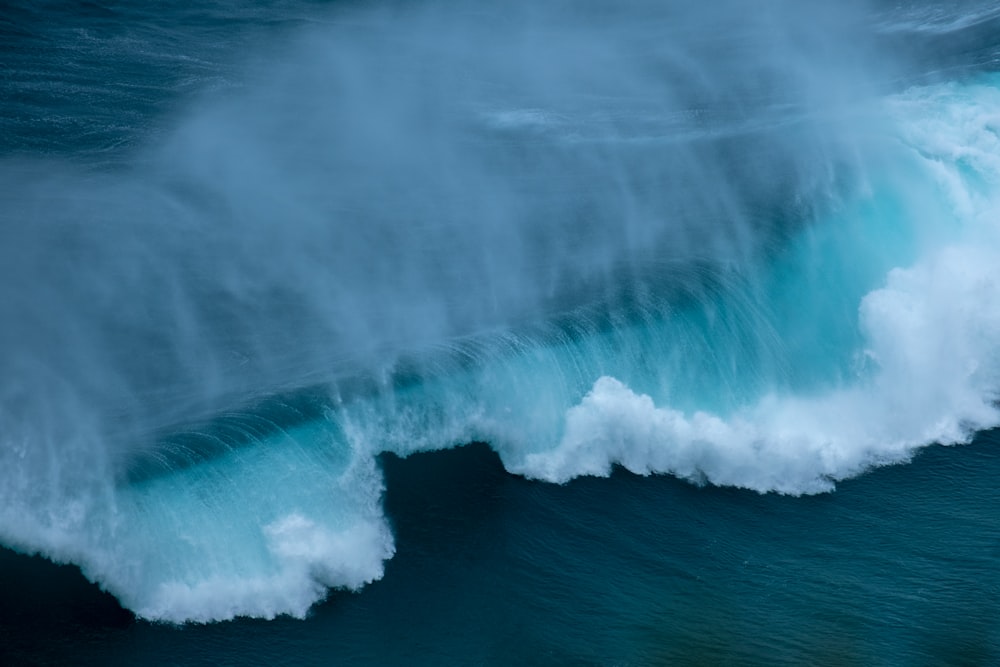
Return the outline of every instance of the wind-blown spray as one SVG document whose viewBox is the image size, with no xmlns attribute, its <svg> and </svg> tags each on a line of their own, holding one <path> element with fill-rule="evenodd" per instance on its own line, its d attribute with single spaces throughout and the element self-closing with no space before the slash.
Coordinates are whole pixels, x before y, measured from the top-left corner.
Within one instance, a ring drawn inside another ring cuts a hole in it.
<svg viewBox="0 0 1000 667">
<path fill-rule="evenodd" d="M 157 123 L 158 135 L 116 156 L 71 161 L 4 159 L 0 238 L 0 539 L 17 548 L 75 562 L 142 616 L 177 621 L 303 613 L 332 586 L 358 587 L 378 577 L 394 546 L 379 505 L 382 484 L 374 456 L 488 441 L 512 471 L 554 481 L 607 472 L 611 465 L 766 491 L 814 492 L 876 463 L 899 460 L 932 439 L 959 440 L 997 417 L 987 400 L 996 372 L 983 356 L 996 321 L 953 314 L 956 370 L 935 397 L 921 391 L 931 373 L 919 348 L 938 306 L 995 281 L 987 250 L 962 281 L 949 277 L 965 251 L 928 255 L 941 236 L 986 235 L 997 169 L 983 156 L 972 168 L 984 191 L 971 195 L 954 147 L 982 140 L 987 121 L 973 112 L 952 135 L 925 131 L 935 114 L 985 108 L 991 88 L 971 88 L 959 104 L 938 90 L 880 99 L 907 71 L 859 29 L 860 4 L 805 8 L 794 2 L 719 2 L 703 7 L 631 0 L 594 5 L 511 3 L 485 8 L 462 2 L 344 9 L 265 48 L 268 59 L 240 71 L 237 86 L 208 91 Z M 899 105 L 921 108 L 901 131 Z"/>
</svg>

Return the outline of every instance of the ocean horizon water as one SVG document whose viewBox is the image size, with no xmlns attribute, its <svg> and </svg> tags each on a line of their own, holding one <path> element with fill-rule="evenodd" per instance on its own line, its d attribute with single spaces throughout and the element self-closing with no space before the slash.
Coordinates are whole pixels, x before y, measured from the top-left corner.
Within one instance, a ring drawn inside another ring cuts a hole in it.
<svg viewBox="0 0 1000 667">
<path fill-rule="evenodd" d="M 480 3 L 475 0 L 182 2 L 158 9 L 130 0 L 8 4 L 0 13 L 0 434 L 0 656 L 3 664 L 1000 664 L 1000 452 L 1000 11 L 991 2 L 718 0 L 703 4 L 647 0 Z"/>
</svg>

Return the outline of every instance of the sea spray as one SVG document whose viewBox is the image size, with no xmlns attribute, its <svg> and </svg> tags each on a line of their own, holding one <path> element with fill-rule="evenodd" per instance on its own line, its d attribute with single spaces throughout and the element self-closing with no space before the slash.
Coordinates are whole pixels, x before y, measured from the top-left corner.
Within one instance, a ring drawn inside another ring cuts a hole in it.
<svg viewBox="0 0 1000 667">
<path fill-rule="evenodd" d="M 873 465 L 904 460 L 922 443 L 963 441 L 972 429 L 995 423 L 995 188 L 994 83 L 922 87 L 878 102 L 898 62 L 872 72 L 872 43 L 855 39 L 855 6 L 813 12 L 782 2 L 681 9 L 634 1 L 572 12 L 564 5 L 465 11 L 448 4 L 340 13 L 273 49 L 275 63 L 246 72 L 240 88 L 191 102 L 168 132 L 107 162 L 5 159 L 0 281 L 1 539 L 11 547 L 74 563 L 145 618 L 179 622 L 304 613 L 332 587 L 356 588 L 376 578 L 395 547 L 381 508 L 382 481 L 375 457 L 487 441 L 514 473 L 555 481 L 608 472 L 613 464 L 710 483 L 795 494 L 818 492 Z"/>
</svg>

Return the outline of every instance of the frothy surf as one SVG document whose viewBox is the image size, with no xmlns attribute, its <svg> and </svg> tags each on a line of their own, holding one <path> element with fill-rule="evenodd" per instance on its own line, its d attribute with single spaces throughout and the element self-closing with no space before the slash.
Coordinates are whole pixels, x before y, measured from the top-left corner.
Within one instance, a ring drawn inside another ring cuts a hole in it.
<svg viewBox="0 0 1000 667">
<path fill-rule="evenodd" d="M 726 104 L 724 63 L 712 63 L 710 44 L 691 44 L 705 59 L 700 70 L 675 52 L 639 61 L 612 47 L 649 34 L 634 21 L 612 22 L 606 47 L 584 49 L 596 69 L 583 73 L 565 59 L 593 38 L 593 27 L 567 27 L 560 46 L 543 20 L 539 32 L 517 33 L 531 66 L 498 60 L 487 35 L 475 50 L 460 30 L 448 32 L 439 53 L 406 32 L 407 44 L 447 73 L 431 80 L 468 105 L 452 116 L 406 81 L 416 71 L 386 50 L 375 59 L 338 60 L 305 69 L 291 86 L 320 87 L 328 64 L 348 95 L 333 119 L 349 128 L 319 134 L 348 147 L 334 159 L 308 150 L 309 133 L 281 134 L 289 115 L 264 92 L 243 97 L 274 112 L 241 121 L 232 133 L 214 133 L 233 112 L 226 104 L 196 115 L 147 160 L 159 186 L 95 178 L 95 192 L 124 204 L 105 220 L 82 195 L 72 201 L 82 219 L 104 220 L 120 245 L 104 245 L 71 223 L 58 249 L 87 285 L 74 300 L 46 282 L 10 311 L 25 315 L 9 332 L 13 341 L 56 308 L 77 328 L 27 346 L 28 354 L 0 358 L 13 381 L 0 385 L 5 434 L 0 453 L 0 541 L 15 548 L 74 563 L 143 618 L 173 622 L 304 614 L 333 587 L 357 589 L 380 577 L 395 544 L 380 502 L 384 486 L 376 457 L 488 442 L 511 473 L 558 483 L 622 466 L 637 474 L 670 474 L 696 482 L 797 495 L 831 491 L 839 480 L 909 458 L 921 445 L 963 443 L 977 430 L 999 424 L 1000 238 L 1000 81 L 994 78 L 916 87 L 870 104 L 835 91 L 852 74 L 825 61 L 805 64 L 841 77 L 820 95 L 810 75 L 796 81 L 789 96 L 738 114 Z M 643 67 L 667 62 L 687 78 L 666 95 L 675 114 L 656 115 L 656 100 L 631 98 L 653 81 Z M 281 166 L 299 178 L 303 156 L 342 176 L 333 204 L 314 201 L 325 184 L 281 177 Z M 90 317 L 132 303 L 117 290 L 132 277 L 159 298 L 118 321 Z M 0 252 L 15 269 L 43 255 L 51 239 L 25 230 L 17 251 Z M 795 45 L 774 46 L 756 65 L 766 83 L 788 73 Z M 322 222 L 328 214 L 359 216 L 372 234 L 340 235 Z M 455 52 L 476 55 L 472 67 L 487 83 L 468 87 L 465 70 L 443 66 Z M 43 182 L 71 199 L 85 189 L 71 172 Z M 772 33 L 774 17 L 754 16 L 751 47 Z M 401 111 L 385 103 L 400 86 L 417 101 Z M 359 40 L 402 38 L 376 21 Z M 330 107 L 321 99 L 305 126 L 323 127 Z M 392 210 L 370 204 L 395 186 L 402 192 Z M 730 164 L 770 147 L 756 164 L 766 175 Z M 332 257 L 312 253 L 314 239 L 339 242 Z M 101 343 L 105 330 L 135 344 L 138 348 Z M 286 324 L 320 323 L 300 340 Z M 372 54 L 349 41 L 332 54 Z M 201 191 L 176 170 L 218 185 Z M 245 183 L 272 184 L 266 196 L 256 197 Z M 187 236 L 206 239 L 205 248 L 187 251 Z M 112 268 L 96 274 L 84 262 L 100 260 Z M 293 232 L 270 219 L 296 219 Z M 148 226 L 121 224 L 133 214 Z M 527 158 L 518 147 L 543 146 Z"/>
</svg>

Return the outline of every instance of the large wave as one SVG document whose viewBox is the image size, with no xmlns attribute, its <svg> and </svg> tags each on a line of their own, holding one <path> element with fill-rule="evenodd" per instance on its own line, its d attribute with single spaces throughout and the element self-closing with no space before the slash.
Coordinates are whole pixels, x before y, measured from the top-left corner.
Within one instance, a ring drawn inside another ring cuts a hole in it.
<svg viewBox="0 0 1000 667">
<path fill-rule="evenodd" d="M 859 8 L 803 9 L 791 3 L 724 3 L 711 11 L 631 1 L 578 9 L 511 4 L 500 10 L 448 5 L 343 12 L 298 36 L 293 49 L 246 73 L 243 90 L 196 102 L 168 136 L 109 169 L 11 158 L 5 162 L 0 329 L 0 541 L 19 549 L 74 563 L 142 617 L 178 622 L 304 613 L 332 587 L 358 588 L 379 577 L 395 546 L 381 506 L 382 480 L 376 457 L 487 441 L 510 472 L 554 482 L 610 473 L 612 466 L 788 495 L 821 492 L 874 466 L 905 461 L 920 445 L 961 442 L 998 421 L 1000 118 L 1000 81 L 989 76 L 899 88 L 906 71 L 898 61 L 874 71 L 879 40 L 859 39 Z"/>
</svg>

